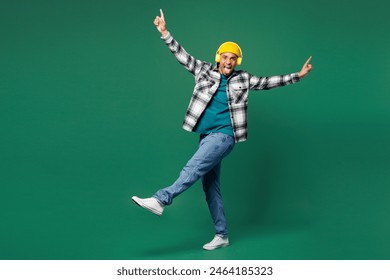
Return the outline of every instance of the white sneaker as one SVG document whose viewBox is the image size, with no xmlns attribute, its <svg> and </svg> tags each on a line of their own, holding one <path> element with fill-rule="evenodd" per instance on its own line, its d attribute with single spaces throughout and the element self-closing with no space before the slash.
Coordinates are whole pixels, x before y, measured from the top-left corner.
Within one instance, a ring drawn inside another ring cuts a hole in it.
<svg viewBox="0 0 390 280">
<path fill-rule="evenodd" d="M 225 247 L 229 245 L 229 242 L 228 237 L 224 237 L 220 235 L 215 235 L 212 241 L 208 243 L 203 246 L 203 249 L 208 250 L 213 250 L 221 247 Z"/>
<path fill-rule="evenodd" d="M 132 199 L 135 203 L 144 208 L 148 210 L 157 215 L 161 216 L 163 212 L 165 206 L 162 204 L 156 199 L 154 197 L 142 199 L 136 196 L 133 196 Z"/>
</svg>

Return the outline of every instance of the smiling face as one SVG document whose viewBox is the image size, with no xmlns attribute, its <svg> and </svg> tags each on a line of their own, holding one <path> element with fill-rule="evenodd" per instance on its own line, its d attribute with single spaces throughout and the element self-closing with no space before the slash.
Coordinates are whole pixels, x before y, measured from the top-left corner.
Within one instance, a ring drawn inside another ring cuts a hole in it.
<svg viewBox="0 0 390 280">
<path fill-rule="evenodd" d="M 226 76 L 230 76 L 234 69 L 237 64 L 237 60 L 238 56 L 234 54 L 229 52 L 225 52 L 225 53 L 220 54 L 219 68 L 219 71 L 220 73 L 225 75 Z"/>
</svg>

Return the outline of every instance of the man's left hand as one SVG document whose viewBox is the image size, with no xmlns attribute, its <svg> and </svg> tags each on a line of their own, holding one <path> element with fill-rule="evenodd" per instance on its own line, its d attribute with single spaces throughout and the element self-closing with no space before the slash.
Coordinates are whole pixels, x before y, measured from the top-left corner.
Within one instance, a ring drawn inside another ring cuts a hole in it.
<svg viewBox="0 0 390 280">
<path fill-rule="evenodd" d="M 312 69 L 312 64 L 310 64 L 310 61 L 312 57 L 311 55 L 307 61 L 306 61 L 301 70 L 299 73 L 299 77 L 302 78 L 306 76 Z"/>
</svg>

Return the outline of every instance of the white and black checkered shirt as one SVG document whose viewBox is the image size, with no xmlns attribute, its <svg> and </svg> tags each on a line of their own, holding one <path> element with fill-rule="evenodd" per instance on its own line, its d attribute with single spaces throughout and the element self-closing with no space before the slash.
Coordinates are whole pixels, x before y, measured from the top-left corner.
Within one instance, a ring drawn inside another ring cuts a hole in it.
<svg viewBox="0 0 390 280">
<path fill-rule="evenodd" d="M 188 131 L 193 131 L 197 123 L 205 109 L 210 102 L 220 83 L 221 75 L 218 70 L 218 64 L 214 65 L 210 63 L 198 60 L 188 54 L 180 44 L 173 38 L 171 34 L 166 35 L 168 36 L 162 38 L 176 58 L 195 78 L 195 87 L 183 123 L 183 128 Z M 241 142 L 247 140 L 247 114 L 248 94 L 249 90 L 266 90 L 291 84 L 300 81 L 299 74 L 295 73 L 287 75 L 274 76 L 268 77 L 257 77 L 245 71 L 238 70 L 232 73 L 228 79 L 227 90 L 228 102 L 232 126 L 234 134 L 235 142 Z"/>
</svg>

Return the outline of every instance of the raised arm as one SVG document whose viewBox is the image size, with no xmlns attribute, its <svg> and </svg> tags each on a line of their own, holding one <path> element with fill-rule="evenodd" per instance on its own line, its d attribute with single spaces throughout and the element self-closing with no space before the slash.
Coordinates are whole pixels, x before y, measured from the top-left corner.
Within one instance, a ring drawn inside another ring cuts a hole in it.
<svg viewBox="0 0 390 280">
<path fill-rule="evenodd" d="M 299 81 L 307 75 L 311 71 L 313 67 L 310 63 L 312 56 L 310 56 L 303 66 L 300 72 L 284 75 L 265 77 L 250 76 L 250 83 L 249 88 L 253 90 L 266 90 L 295 83 Z"/>
<path fill-rule="evenodd" d="M 160 16 L 156 16 L 154 23 L 157 29 L 161 34 L 164 41 L 168 47 L 174 55 L 180 64 L 181 64 L 191 73 L 196 76 L 200 71 L 202 67 L 207 63 L 196 59 L 188 53 L 185 50 L 177 41 L 173 39 L 172 35 L 168 32 L 163 11 L 160 8 Z"/>
</svg>

